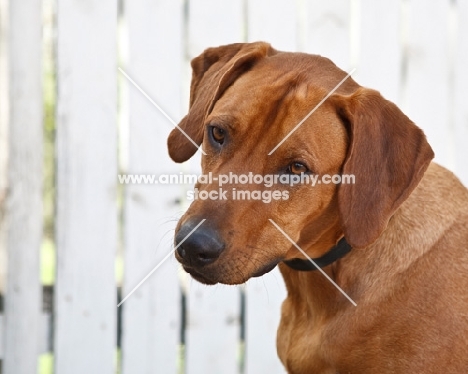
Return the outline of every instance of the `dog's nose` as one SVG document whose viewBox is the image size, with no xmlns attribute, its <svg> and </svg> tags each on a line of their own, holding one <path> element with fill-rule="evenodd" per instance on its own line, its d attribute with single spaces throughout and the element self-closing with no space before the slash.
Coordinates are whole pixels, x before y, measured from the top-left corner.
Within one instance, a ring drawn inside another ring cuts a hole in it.
<svg viewBox="0 0 468 374">
<path fill-rule="evenodd" d="M 200 267 L 214 262 L 220 255 L 224 249 L 225 245 L 217 231 L 205 223 L 199 227 L 189 236 L 187 236 L 193 229 L 198 224 L 191 221 L 188 221 L 181 226 L 175 237 L 175 246 L 179 245 L 176 250 L 185 265 Z"/>
</svg>

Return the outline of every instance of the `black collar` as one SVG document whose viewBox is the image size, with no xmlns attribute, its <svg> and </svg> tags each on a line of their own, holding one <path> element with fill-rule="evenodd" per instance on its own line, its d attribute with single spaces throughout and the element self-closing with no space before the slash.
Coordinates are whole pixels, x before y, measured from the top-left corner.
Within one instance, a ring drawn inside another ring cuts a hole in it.
<svg viewBox="0 0 468 374">
<path fill-rule="evenodd" d="M 326 253 L 322 257 L 312 259 L 316 265 L 322 268 L 328 265 L 345 256 L 349 252 L 351 251 L 351 247 L 344 237 Z M 295 259 L 287 260 L 283 261 L 286 265 L 295 270 L 302 271 L 312 271 L 318 269 L 308 259 L 304 259 L 294 258 Z"/>
</svg>

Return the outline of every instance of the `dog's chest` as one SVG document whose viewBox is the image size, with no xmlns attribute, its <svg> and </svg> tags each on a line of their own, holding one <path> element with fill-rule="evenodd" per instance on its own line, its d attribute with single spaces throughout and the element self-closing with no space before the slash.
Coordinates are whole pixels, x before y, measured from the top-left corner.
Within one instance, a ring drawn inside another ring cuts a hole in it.
<svg viewBox="0 0 468 374">
<path fill-rule="evenodd" d="M 286 299 L 282 307 L 282 316 L 278 330 L 277 341 L 277 348 L 279 357 L 289 374 L 315 373 L 332 374 L 337 373 L 334 369 L 330 367 L 324 359 L 322 348 L 322 328 L 323 324 L 316 318 L 312 316 L 305 310 L 293 305 L 289 299 Z"/>
</svg>

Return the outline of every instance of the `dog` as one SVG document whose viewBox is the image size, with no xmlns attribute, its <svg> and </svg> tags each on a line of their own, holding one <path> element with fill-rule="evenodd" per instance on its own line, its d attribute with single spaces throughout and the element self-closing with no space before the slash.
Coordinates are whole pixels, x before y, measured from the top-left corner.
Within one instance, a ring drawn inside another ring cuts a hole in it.
<svg viewBox="0 0 468 374">
<path fill-rule="evenodd" d="M 277 338 L 277 353 L 289 374 L 405 373 L 468 373 L 468 191 L 452 173 L 432 161 L 434 154 L 423 133 L 396 105 L 382 97 L 379 92 L 359 85 L 327 58 L 303 53 L 279 52 L 264 42 L 232 44 L 208 49 L 192 60 L 192 75 L 189 112 L 168 137 L 169 156 L 176 162 L 185 162 L 202 146 L 202 174 L 224 175 L 331 176 L 353 175 L 355 183 L 275 184 L 276 198 L 267 203 L 258 199 L 195 199 L 177 224 L 175 236 L 176 258 L 193 278 L 205 284 L 242 284 L 252 277 L 258 277 L 278 266 L 286 283 L 287 297 L 283 304 Z M 267 186 L 231 180 L 222 186 L 228 191 L 266 192 Z M 196 186 L 198 192 L 215 193 L 219 185 L 199 182 Z"/>
</svg>

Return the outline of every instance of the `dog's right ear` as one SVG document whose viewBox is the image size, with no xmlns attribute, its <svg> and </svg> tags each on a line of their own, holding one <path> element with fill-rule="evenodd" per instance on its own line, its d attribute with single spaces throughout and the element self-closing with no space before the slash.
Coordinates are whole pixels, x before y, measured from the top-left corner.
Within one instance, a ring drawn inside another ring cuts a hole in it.
<svg viewBox="0 0 468 374">
<path fill-rule="evenodd" d="M 238 43 L 205 50 L 201 55 L 192 60 L 192 77 L 190 95 L 190 107 L 189 112 L 169 135 L 168 142 L 169 155 L 176 162 L 183 162 L 192 157 L 198 148 L 186 136 L 191 138 L 195 144 L 200 145 L 203 139 L 205 117 L 212 111 L 214 105 L 228 87 L 241 75 L 250 69 L 258 60 L 276 53 L 268 43 L 257 42 L 255 43 Z"/>
<path fill-rule="evenodd" d="M 355 175 L 355 184 L 341 184 L 338 191 L 338 201 L 341 221 L 346 239 L 352 247 L 363 248 L 373 243 L 387 226 L 390 218 L 416 187 L 422 178 L 434 154 L 423 133 L 396 105 L 385 99 L 376 91 L 360 87 L 351 96 L 335 95 L 329 99 L 335 102 L 339 113 L 348 127 L 350 138 L 347 156 L 342 169 L 342 174 Z"/>
</svg>

